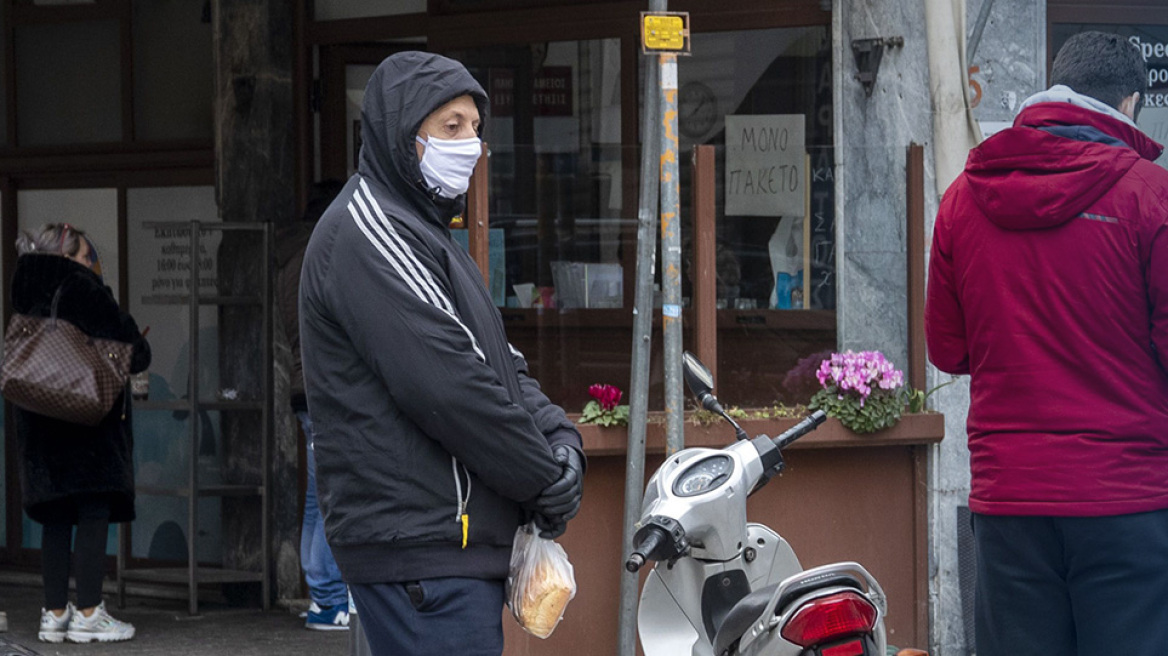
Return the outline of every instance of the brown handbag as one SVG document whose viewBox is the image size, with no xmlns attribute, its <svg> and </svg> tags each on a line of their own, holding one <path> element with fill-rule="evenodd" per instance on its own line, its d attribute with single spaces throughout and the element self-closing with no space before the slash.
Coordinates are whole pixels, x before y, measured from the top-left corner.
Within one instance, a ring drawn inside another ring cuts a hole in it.
<svg viewBox="0 0 1168 656">
<path fill-rule="evenodd" d="M 13 313 L 4 337 L 4 352 L 0 372 L 0 394 L 19 407 L 35 413 L 74 423 L 95 426 L 109 413 L 128 380 L 132 345 L 120 341 L 90 337 L 68 321 L 57 318 L 57 305 L 61 291 L 59 287 L 53 298 L 51 314 L 48 318 Z"/>
</svg>

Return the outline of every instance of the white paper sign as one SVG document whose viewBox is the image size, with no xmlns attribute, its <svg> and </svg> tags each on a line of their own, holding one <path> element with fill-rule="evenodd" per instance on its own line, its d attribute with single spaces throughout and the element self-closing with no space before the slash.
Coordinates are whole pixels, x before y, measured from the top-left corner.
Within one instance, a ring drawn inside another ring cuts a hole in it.
<svg viewBox="0 0 1168 656">
<path fill-rule="evenodd" d="M 1148 136 L 1160 144 L 1168 146 L 1168 108 L 1154 107 L 1144 107 L 1139 114 L 1138 125 Z M 1168 150 L 1155 162 L 1168 169 Z"/>
<path fill-rule="evenodd" d="M 725 117 L 726 154 L 725 159 L 725 214 L 729 216 L 777 216 L 800 217 L 805 213 L 805 114 L 791 115 L 730 115 Z"/>
</svg>

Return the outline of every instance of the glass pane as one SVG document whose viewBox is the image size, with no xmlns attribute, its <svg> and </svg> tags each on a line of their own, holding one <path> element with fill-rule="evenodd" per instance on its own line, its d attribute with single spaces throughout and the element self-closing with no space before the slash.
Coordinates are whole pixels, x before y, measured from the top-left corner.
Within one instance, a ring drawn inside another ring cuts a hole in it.
<svg viewBox="0 0 1168 656">
<path fill-rule="evenodd" d="M 169 304 L 165 298 L 184 295 L 190 287 L 190 229 L 145 229 L 142 222 L 198 220 L 207 223 L 218 221 L 213 187 L 136 188 L 127 190 L 127 238 L 129 277 L 129 309 L 141 327 L 149 326 L 152 362 L 149 372 L 149 401 L 164 401 L 189 398 L 191 363 L 190 314 L 186 304 Z M 135 463 L 138 486 L 184 486 L 190 477 L 191 428 L 189 411 L 160 410 L 134 407 Z M 187 547 L 188 509 L 186 499 L 143 494 L 138 505 L 138 517 L 133 526 L 132 556 L 183 561 Z M 200 398 L 213 399 L 218 391 L 219 364 L 218 347 L 218 313 L 213 306 L 201 306 L 197 347 Z M 219 412 L 200 413 L 197 469 L 201 486 L 221 483 Z M 202 499 L 200 503 L 196 550 L 201 562 L 219 562 L 221 553 L 219 499 Z M 201 230 L 198 267 L 201 293 L 214 294 L 218 287 L 214 278 L 222 232 Z"/>
<path fill-rule="evenodd" d="M 361 115 L 366 87 L 370 78 L 375 70 L 377 65 L 349 64 L 345 66 L 346 122 L 346 144 L 348 175 L 352 176 L 356 171 L 360 146 L 361 124 Z"/>
<path fill-rule="evenodd" d="M 693 56 L 679 62 L 679 137 L 682 153 L 695 144 L 718 145 L 718 176 L 716 193 L 719 282 L 719 306 L 734 309 L 834 309 L 834 196 L 832 144 L 831 40 L 827 26 L 693 35 Z M 692 196 L 687 172 L 683 166 L 681 177 L 683 232 L 688 244 L 688 206 Z"/>
<path fill-rule="evenodd" d="M 427 0 L 396 0 L 392 2 L 386 2 L 382 0 L 317 0 L 314 4 L 315 10 L 315 19 L 319 21 L 417 13 L 427 13 Z"/>
<path fill-rule="evenodd" d="M 450 54 L 465 64 L 490 94 L 491 108 L 484 135 L 490 147 L 490 226 L 498 231 L 491 247 L 498 252 L 505 283 L 492 285 L 497 304 L 517 308 L 551 305 L 551 291 L 556 291 L 555 306 L 563 308 L 620 308 L 625 305 L 621 239 L 626 227 L 635 226 L 635 219 L 623 211 L 620 133 L 620 74 L 619 39 L 486 48 Z"/>
<path fill-rule="evenodd" d="M 135 139 L 142 140 L 185 139 L 210 139 L 212 135 L 212 72 L 211 27 L 203 0 L 135 0 L 133 7 L 134 87 Z"/>
<path fill-rule="evenodd" d="M 97 248 L 101 259 L 103 276 L 117 299 L 119 286 L 118 220 L 117 193 L 116 189 L 67 189 L 63 190 L 22 190 L 17 193 L 18 225 L 19 230 L 34 230 L 47 223 L 66 222 L 86 232 Z"/>
<path fill-rule="evenodd" d="M 546 393 L 570 412 L 578 412 L 588 400 L 587 388 L 590 383 L 611 383 L 626 389 L 630 374 L 632 282 L 634 268 L 636 213 L 635 200 L 624 197 L 627 161 L 637 165 L 635 150 L 621 147 L 621 68 L 619 40 L 570 41 L 478 49 L 446 53 L 464 63 L 487 91 L 492 105 L 483 136 L 490 146 L 490 291 L 502 309 L 509 339 L 524 355 Z M 455 230 L 455 237 L 466 242 L 466 231 Z"/>
<path fill-rule="evenodd" d="M 0 402 L 0 470 L 5 480 L 10 480 L 7 465 L 7 452 L 8 444 L 5 426 L 5 404 Z M 7 489 L 7 484 L 0 484 L 0 508 L 5 508 L 5 515 L 0 518 L 0 547 L 7 548 L 7 513 L 12 512 L 8 506 L 6 493 Z M 0 307 L 4 307 L 8 300 L 8 285 L 2 285 L 0 289 Z M 3 270 L 3 254 L 8 250 L 4 248 L 0 248 L 0 270 Z M 2 355 L 2 342 L 0 342 L 0 355 Z M 7 217 L 0 216 L 0 220 L 6 220 Z M 0 209 L 4 204 L 0 202 Z"/>
<path fill-rule="evenodd" d="M 715 145 L 716 274 L 717 278 L 719 396 L 726 402 L 744 406 L 806 403 L 818 387 L 813 370 L 836 345 L 835 307 L 834 166 L 830 30 L 825 26 L 694 34 L 692 57 L 678 61 L 679 138 L 683 154 L 696 144 Z M 681 169 L 682 234 L 687 261 L 692 251 L 692 173 L 684 165 Z M 688 297 L 690 281 L 683 278 L 683 296 Z"/>
<path fill-rule="evenodd" d="M 1120 34 L 1139 47 L 1147 64 L 1148 76 L 1148 92 L 1142 103 L 1142 109 L 1138 116 L 1137 125 L 1150 137 L 1161 144 L 1168 143 L 1168 25 L 1056 24 L 1051 27 L 1051 52 L 1055 54 L 1072 35 L 1085 31 L 1098 31 Z M 1168 150 L 1155 162 L 1168 169 Z"/>
<path fill-rule="evenodd" d="M 7 76 L 8 66 L 0 66 L 0 144 L 7 144 L 7 125 L 9 118 L 7 112 Z M 8 36 L 7 26 L 4 22 L 5 13 L 0 12 L 0 52 L 7 52 L 6 43 Z"/>
<path fill-rule="evenodd" d="M 95 21 L 23 25 L 15 27 L 15 49 L 18 141 L 22 145 L 40 145 L 109 142 L 122 140 L 121 57 L 120 31 L 117 21 Z"/>
</svg>

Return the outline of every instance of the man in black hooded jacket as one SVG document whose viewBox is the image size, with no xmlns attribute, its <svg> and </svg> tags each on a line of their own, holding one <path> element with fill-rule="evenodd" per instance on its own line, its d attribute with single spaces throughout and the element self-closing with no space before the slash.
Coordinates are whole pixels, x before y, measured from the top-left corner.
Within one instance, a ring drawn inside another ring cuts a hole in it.
<svg viewBox="0 0 1168 656">
<path fill-rule="evenodd" d="M 579 508 L 584 465 L 579 432 L 528 375 L 524 357 L 507 342 L 501 318 L 473 260 L 451 236 L 447 225 L 463 211 L 468 180 L 481 150 L 481 118 L 487 113 L 487 95 L 460 63 L 437 55 L 410 51 L 389 56 L 374 72 L 365 92 L 359 168 L 319 222 L 307 248 L 301 276 L 300 307 L 301 346 L 308 404 L 314 421 L 318 495 L 329 544 L 353 597 L 374 654 L 497 655 L 502 651 L 503 588 L 516 527 L 533 516 L 547 538 L 559 535 Z"/>
</svg>

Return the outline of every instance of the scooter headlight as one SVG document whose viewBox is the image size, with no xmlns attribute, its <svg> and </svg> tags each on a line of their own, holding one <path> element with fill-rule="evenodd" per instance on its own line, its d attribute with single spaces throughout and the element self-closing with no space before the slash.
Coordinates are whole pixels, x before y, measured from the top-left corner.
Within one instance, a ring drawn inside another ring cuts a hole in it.
<svg viewBox="0 0 1168 656">
<path fill-rule="evenodd" d="M 733 459 L 725 455 L 716 455 L 692 462 L 675 480 L 672 491 L 678 497 L 690 497 L 699 495 L 716 488 L 729 479 L 734 467 Z"/>
</svg>

